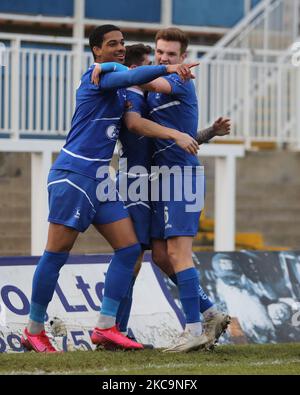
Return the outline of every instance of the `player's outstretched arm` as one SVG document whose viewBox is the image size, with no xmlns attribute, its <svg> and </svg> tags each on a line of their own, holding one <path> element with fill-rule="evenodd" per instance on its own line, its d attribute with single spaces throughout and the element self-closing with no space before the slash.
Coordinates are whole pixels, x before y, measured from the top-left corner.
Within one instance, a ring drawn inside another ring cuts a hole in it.
<svg viewBox="0 0 300 395">
<path fill-rule="evenodd" d="M 106 62 L 104 63 L 94 63 L 95 66 L 93 70 L 91 78 L 91 82 L 96 85 L 99 85 L 100 79 L 100 75 L 101 73 L 114 72 L 127 71 L 128 67 L 116 62 Z"/>
<path fill-rule="evenodd" d="M 185 133 L 180 132 L 174 129 L 162 126 L 154 122 L 144 118 L 142 118 L 140 114 L 135 112 L 127 112 L 123 118 L 127 128 L 132 132 L 145 136 L 153 138 L 168 139 L 173 140 L 176 144 L 187 152 L 191 154 L 196 155 L 198 151 L 199 147 L 197 142 L 189 135 Z"/>
<path fill-rule="evenodd" d="M 156 79 L 161 76 L 169 74 L 176 73 L 183 79 L 187 79 L 192 78 L 191 68 L 198 64 L 194 63 L 189 65 L 174 65 L 142 66 L 138 67 L 134 69 L 117 73 L 109 73 L 102 76 L 100 85 L 102 89 L 115 89 L 127 87 L 135 85 L 140 85 L 145 84 Z M 95 72 L 93 73 L 92 80 L 95 85 L 97 85 L 97 72 L 100 76 L 101 69 L 97 67 Z"/>
<path fill-rule="evenodd" d="M 204 143 L 207 142 L 213 138 L 217 136 L 224 136 L 230 134 L 231 128 L 230 119 L 220 117 L 212 126 L 206 129 L 202 130 L 197 133 L 196 141 L 197 141 L 199 145 Z"/>
<path fill-rule="evenodd" d="M 200 63 L 193 63 L 189 64 L 185 64 L 167 65 L 169 73 L 174 73 L 178 74 L 183 82 L 190 80 L 195 78 L 191 71 L 192 68 L 198 66 Z M 141 86 L 140 87 L 145 91 L 149 91 L 159 93 L 168 94 L 172 94 L 172 88 L 170 84 L 165 78 L 159 78 L 155 80 Z"/>
<path fill-rule="evenodd" d="M 159 66 L 141 66 L 131 70 L 121 72 L 104 74 L 101 78 L 100 85 L 101 88 L 106 90 L 122 88 L 129 87 L 135 85 L 139 85 L 153 80 L 157 78 L 168 74 L 167 67 L 163 65 Z"/>
</svg>

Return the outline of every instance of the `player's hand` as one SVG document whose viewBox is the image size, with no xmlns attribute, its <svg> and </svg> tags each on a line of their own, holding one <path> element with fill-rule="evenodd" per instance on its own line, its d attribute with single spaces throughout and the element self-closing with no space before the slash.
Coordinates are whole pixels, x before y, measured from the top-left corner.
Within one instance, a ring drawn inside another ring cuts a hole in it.
<svg viewBox="0 0 300 395">
<path fill-rule="evenodd" d="M 220 117 L 212 126 L 215 136 L 224 136 L 230 134 L 231 128 L 231 122 L 229 118 L 226 118 Z"/>
<path fill-rule="evenodd" d="M 197 155 L 199 148 L 199 146 L 196 140 L 194 140 L 194 138 L 189 135 L 185 133 L 178 132 L 178 134 L 175 138 L 174 140 L 176 144 L 187 152 L 193 155 Z"/>
<path fill-rule="evenodd" d="M 171 74 L 171 73 L 175 73 L 179 75 L 180 78 L 184 81 L 190 80 L 191 79 L 195 79 L 195 77 L 193 73 L 191 72 L 191 68 L 198 66 L 200 64 L 198 61 L 197 63 L 183 64 L 167 65 L 167 72 Z"/>
<path fill-rule="evenodd" d="M 94 68 L 94 69 L 92 73 L 91 81 L 93 84 L 98 86 L 100 81 L 101 68 L 100 64 L 97 63 Z"/>
</svg>

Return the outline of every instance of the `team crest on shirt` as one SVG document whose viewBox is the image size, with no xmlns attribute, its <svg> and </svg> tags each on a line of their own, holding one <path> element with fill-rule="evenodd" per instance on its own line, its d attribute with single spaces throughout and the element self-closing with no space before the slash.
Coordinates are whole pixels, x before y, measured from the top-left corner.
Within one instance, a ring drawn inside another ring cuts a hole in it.
<svg viewBox="0 0 300 395">
<path fill-rule="evenodd" d="M 116 125 L 111 125 L 107 127 L 106 132 L 107 137 L 112 140 L 117 140 L 119 135 L 119 130 Z"/>
</svg>

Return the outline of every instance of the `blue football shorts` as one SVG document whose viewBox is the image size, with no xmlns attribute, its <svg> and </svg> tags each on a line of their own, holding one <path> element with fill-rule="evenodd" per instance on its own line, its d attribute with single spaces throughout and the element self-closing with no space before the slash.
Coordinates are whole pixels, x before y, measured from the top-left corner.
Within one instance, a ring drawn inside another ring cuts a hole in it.
<svg viewBox="0 0 300 395">
<path fill-rule="evenodd" d="M 151 219 L 151 206 L 148 197 L 143 200 L 131 200 L 128 192 L 130 186 L 137 178 L 131 179 L 127 177 L 127 182 L 128 188 L 126 192 L 127 196 L 122 196 L 121 191 L 120 192 L 121 196 L 124 201 L 125 208 L 127 208 L 130 216 L 132 220 L 137 238 L 143 249 L 150 249 L 150 241 Z M 117 182 L 116 182 L 118 190 L 119 190 L 120 173 L 117 176 Z M 150 183 L 148 180 L 148 188 L 150 188 Z"/>
<path fill-rule="evenodd" d="M 62 170 L 51 170 L 48 179 L 48 189 L 49 211 L 48 221 L 52 223 L 61 224 L 75 229 L 82 233 L 92 224 L 108 224 L 129 217 L 128 211 L 125 207 L 123 202 L 116 191 L 112 191 L 111 196 L 115 195 L 115 200 L 103 201 L 99 197 L 99 181 L 93 179 L 73 172 Z"/>
<path fill-rule="evenodd" d="M 199 227 L 199 220 L 204 204 L 205 183 L 204 170 L 203 165 L 195 168 L 185 169 L 185 172 L 180 171 L 174 175 L 166 176 L 165 174 L 159 175 L 157 179 L 152 181 L 151 192 L 152 217 L 151 224 L 151 238 L 156 239 L 167 239 L 171 237 L 182 236 L 189 236 L 193 237 L 197 234 Z M 159 191 L 159 199 L 153 197 L 154 190 Z M 163 194 L 163 189 L 167 190 L 169 188 L 169 196 Z"/>
</svg>

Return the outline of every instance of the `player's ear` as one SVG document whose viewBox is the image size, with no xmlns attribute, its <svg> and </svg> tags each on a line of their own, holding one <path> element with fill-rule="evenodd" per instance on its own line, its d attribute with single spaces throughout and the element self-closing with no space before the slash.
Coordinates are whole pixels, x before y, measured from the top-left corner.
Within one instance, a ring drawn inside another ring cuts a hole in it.
<svg viewBox="0 0 300 395">
<path fill-rule="evenodd" d="M 100 47 L 96 46 L 93 47 L 93 52 L 95 56 L 96 57 L 100 57 L 102 53 L 102 49 Z"/>
<path fill-rule="evenodd" d="M 182 63 L 186 60 L 187 56 L 187 52 L 183 52 L 185 53 L 181 54 L 181 63 Z"/>
</svg>

